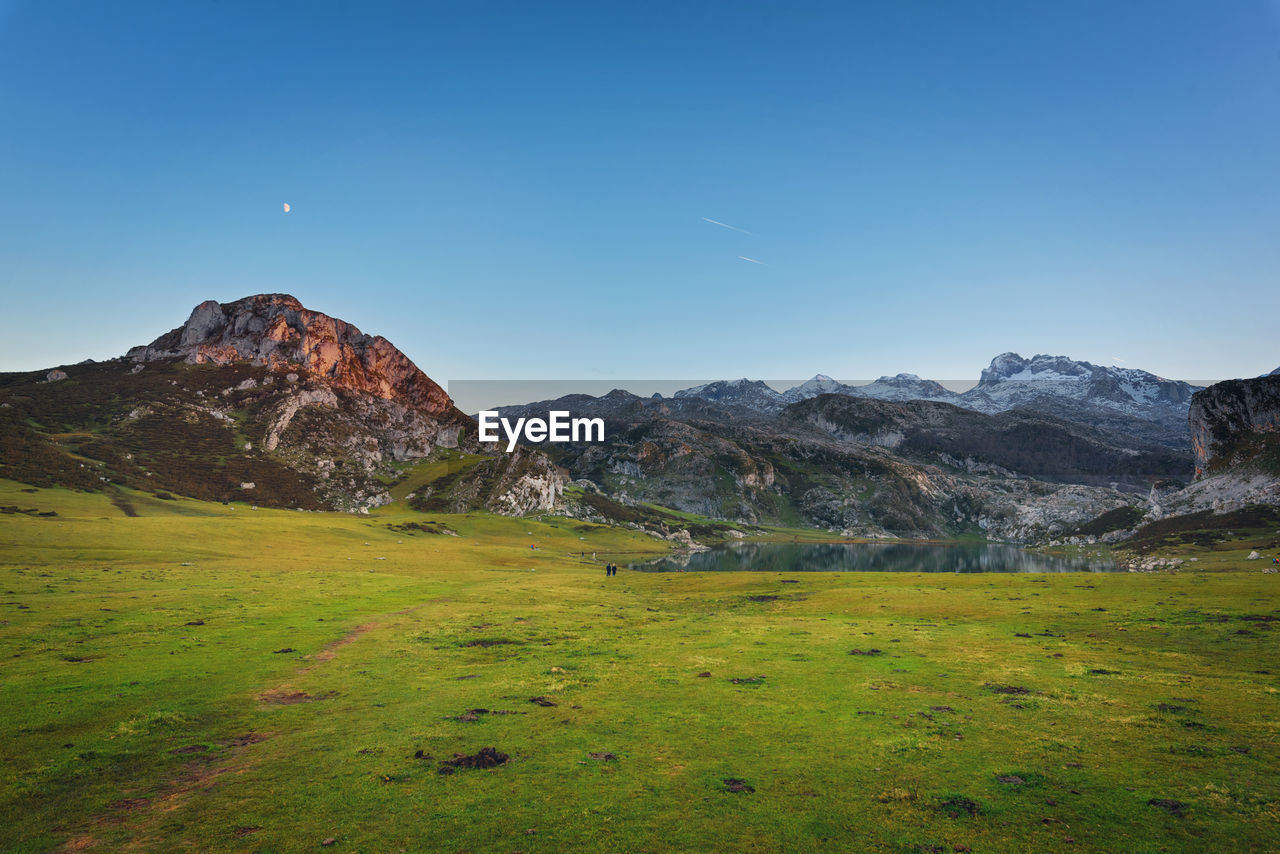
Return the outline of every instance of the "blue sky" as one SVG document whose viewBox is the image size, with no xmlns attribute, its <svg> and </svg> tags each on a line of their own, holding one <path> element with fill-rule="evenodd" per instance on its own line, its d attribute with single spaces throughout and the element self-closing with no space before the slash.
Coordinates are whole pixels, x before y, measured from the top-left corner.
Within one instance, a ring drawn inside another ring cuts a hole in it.
<svg viewBox="0 0 1280 854">
<path fill-rule="evenodd" d="M 393 341 L 436 380 L 538 378 L 872 377 L 905 370 L 940 379 L 974 378 L 997 352 L 1047 352 L 1196 380 L 1259 374 L 1280 364 L 1280 6 L 1274 0 L 983 2 L 368 3 L 94 2 L 0 0 L 0 371 L 112 357 L 181 323 L 197 302 L 278 290 Z"/>
</svg>

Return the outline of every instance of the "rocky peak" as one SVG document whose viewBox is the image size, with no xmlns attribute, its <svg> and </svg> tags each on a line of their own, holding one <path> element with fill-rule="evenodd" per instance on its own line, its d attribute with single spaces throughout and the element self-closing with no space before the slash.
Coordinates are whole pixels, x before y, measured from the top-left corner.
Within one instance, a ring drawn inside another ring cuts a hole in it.
<svg viewBox="0 0 1280 854">
<path fill-rule="evenodd" d="M 852 389 L 849 393 L 858 396 L 893 401 L 923 400 L 952 402 L 958 395 L 932 380 L 922 379 L 917 375 L 909 373 L 900 373 L 894 376 L 882 376 L 872 383 Z"/>
<path fill-rule="evenodd" d="M 793 389 L 798 391 L 805 397 L 810 397 L 826 393 L 837 393 L 843 385 L 831 377 L 823 374 L 817 374 L 812 378 Z"/>
<path fill-rule="evenodd" d="M 279 369 L 302 369 L 330 386 L 395 401 L 429 413 L 451 412 L 453 407 L 448 395 L 384 337 L 366 335 L 349 323 L 306 308 L 294 297 L 286 294 L 259 294 L 224 304 L 209 299 L 195 307 L 185 324 L 156 339 L 151 344 L 133 348 L 127 355 L 137 362 L 183 357 L 189 364 L 247 362 Z"/>
<path fill-rule="evenodd" d="M 1086 378 L 1091 375 L 1096 366 L 1086 362 L 1078 362 L 1064 356 L 1052 356 L 1039 353 L 1028 360 L 1013 352 L 1006 352 L 994 358 L 988 368 L 983 370 L 979 383 L 979 387 L 1010 381 L 1058 380 L 1074 378 Z"/>
<path fill-rule="evenodd" d="M 1181 427 L 1185 422 L 1186 409 L 1196 388 L 1184 382 L 1165 379 L 1142 370 L 1100 366 L 1066 357 L 1038 354 L 1028 360 L 1015 353 L 1004 353 L 992 360 L 991 365 L 983 371 L 979 384 L 959 397 L 959 404 L 986 412 L 996 412 L 1022 406 L 1050 407 L 1069 402 L 1097 410 L 1106 410 Z"/>
<path fill-rule="evenodd" d="M 782 394 L 783 401 L 787 403 L 793 403 L 812 398 L 824 394 L 851 394 L 855 393 L 852 387 L 843 384 L 824 374 L 817 374 L 812 378 L 791 388 Z"/>
<path fill-rule="evenodd" d="M 673 398 L 678 399 L 696 398 L 715 403 L 740 406 L 763 412 L 780 410 L 784 404 L 783 396 L 762 381 L 753 381 L 744 378 L 730 381 L 718 381 L 675 392 Z"/>
</svg>

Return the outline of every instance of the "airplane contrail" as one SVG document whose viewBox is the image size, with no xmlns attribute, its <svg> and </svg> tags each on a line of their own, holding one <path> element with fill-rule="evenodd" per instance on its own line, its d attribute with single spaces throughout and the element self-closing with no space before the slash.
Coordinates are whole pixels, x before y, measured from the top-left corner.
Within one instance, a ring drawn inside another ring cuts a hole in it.
<svg viewBox="0 0 1280 854">
<path fill-rule="evenodd" d="M 738 258 L 745 261 L 755 264 L 766 266 L 765 262 L 755 259 L 744 256 L 739 255 Z"/>
<path fill-rule="evenodd" d="M 701 217 L 703 221 L 731 230 L 751 236 L 757 236 L 750 232 L 745 230 L 716 220 L 705 217 Z"/>
</svg>

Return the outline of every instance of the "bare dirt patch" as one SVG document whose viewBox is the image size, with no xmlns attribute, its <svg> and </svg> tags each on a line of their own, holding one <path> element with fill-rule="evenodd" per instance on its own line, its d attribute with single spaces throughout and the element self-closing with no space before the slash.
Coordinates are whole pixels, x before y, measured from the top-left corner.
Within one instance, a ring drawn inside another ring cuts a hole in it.
<svg viewBox="0 0 1280 854">
<path fill-rule="evenodd" d="M 304 691 L 290 691 L 286 689 L 278 689 L 262 693 L 258 697 L 259 702 L 274 705 L 291 705 L 330 699 L 337 694 L 331 691 L 320 695 L 311 695 Z"/>
<path fill-rule="evenodd" d="M 440 767 L 440 773 L 449 774 L 458 769 L 482 769 L 493 768 L 507 763 L 510 759 L 509 755 L 501 752 L 492 747 L 485 747 L 473 755 L 455 754 L 453 758 L 443 762 Z"/>
<path fill-rule="evenodd" d="M 464 647 L 474 647 L 487 648 L 504 645 L 523 645 L 523 642 L 505 638 L 482 638 L 468 641 L 463 644 Z"/>
<path fill-rule="evenodd" d="M 1176 817 L 1180 818 L 1184 817 L 1189 805 L 1183 802 L 1177 800 L 1164 798 L 1153 798 L 1148 800 L 1148 805 L 1161 809 Z"/>
</svg>

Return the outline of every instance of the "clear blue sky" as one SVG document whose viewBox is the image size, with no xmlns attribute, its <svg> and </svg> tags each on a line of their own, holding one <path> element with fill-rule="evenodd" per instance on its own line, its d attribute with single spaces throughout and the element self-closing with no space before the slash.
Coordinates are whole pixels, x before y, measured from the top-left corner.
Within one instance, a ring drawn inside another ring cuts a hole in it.
<svg viewBox="0 0 1280 854">
<path fill-rule="evenodd" d="M 278 290 L 393 341 L 434 378 L 805 377 L 819 371 L 850 379 L 907 371 L 941 379 L 973 377 L 999 351 L 1046 352 L 1199 380 L 1258 374 L 1280 365 L 1280 7 L 1276 0 L 767 2 L 539 2 L 287 3 L 0 0 L 0 371 L 112 357 L 181 323 L 195 303 Z"/>
</svg>

